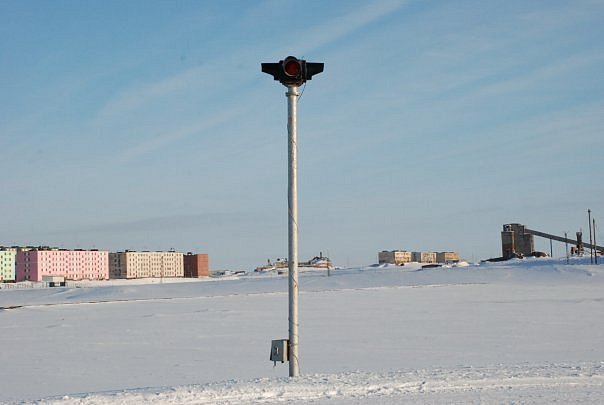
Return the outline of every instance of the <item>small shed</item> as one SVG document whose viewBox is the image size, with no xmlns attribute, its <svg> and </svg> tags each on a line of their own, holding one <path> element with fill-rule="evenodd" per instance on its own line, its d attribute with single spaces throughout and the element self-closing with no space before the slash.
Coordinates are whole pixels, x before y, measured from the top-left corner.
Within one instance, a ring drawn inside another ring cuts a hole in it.
<svg viewBox="0 0 604 405">
<path fill-rule="evenodd" d="M 43 274 L 42 281 L 47 283 L 49 287 L 66 286 L 65 279 L 66 278 L 62 276 L 44 275 Z"/>
</svg>

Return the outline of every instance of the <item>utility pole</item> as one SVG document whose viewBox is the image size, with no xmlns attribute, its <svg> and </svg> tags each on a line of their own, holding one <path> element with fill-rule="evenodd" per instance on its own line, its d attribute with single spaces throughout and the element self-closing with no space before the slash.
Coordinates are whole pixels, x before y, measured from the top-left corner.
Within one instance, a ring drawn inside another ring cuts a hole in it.
<svg viewBox="0 0 604 405">
<path fill-rule="evenodd" d="M 597 259 L 598 251 L 596 247 L 597 246 L 596 239 L 596 226 L 595 219 L 596 218 L 592 219 L 593 223 L 593 237 L 594 255 L 594 263 L 597 264 L 598 264 Z"/>
<path fill-rule="evenodd" d="M 291 55 L 277 63 L 261 63 L 262 72 L 270 74 L 283 85 L 287 87 L 288 113 L 288 249 L 288 256 L 289 338 L 286 345 L 283 340 L 272 341 L 270 360 L 284 362 L 285 360 L 289 361 L 289 377 L 295 377 L 299 376 L 299 343 L 298 298 L 299 294 L 298 281 L 298 213 L 297 180 L 297 102 L 300 95 L 299 86 L 311 79 L 313 75 L 323 72 L 324 64 L 307 62 Z"/>
<path fill-rule="evenodd" d="M 289 313 L 289 377 L 295 377 L 299 375 L 299 357 L 298 344 L 299 340 L 298 331 L 298 298 L 299 294 L 298 283 L 298 212 L 297 189 L 297 103 L 299 95 L 299 90 L 298 86 L 289 86 L 286 95 L 288 99 L 288 209 L 289 213 L 288 232 L 288 268 L 289 272 L 288 279 Z"/>
<path fill-rule="evenodd" d="M 591 215 L 591 211 L 592 210 L 588 209 L 588 220 L 589 228 L 590 248 L 590 264 L 593 264 L 593 252 L 592 233 L 592 226 Z"/>
<path fill-rule="evenodd" d="M 569 260 L 568 243 L 567 232 L 564 233 L 565 237 L 566 254 L 566 263 L 569 264 Z"/>
</svg>

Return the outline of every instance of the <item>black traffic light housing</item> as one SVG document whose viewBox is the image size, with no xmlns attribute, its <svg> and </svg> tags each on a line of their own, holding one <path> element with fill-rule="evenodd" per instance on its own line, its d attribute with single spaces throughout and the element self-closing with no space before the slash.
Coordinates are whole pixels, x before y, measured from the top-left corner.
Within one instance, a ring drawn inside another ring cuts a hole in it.
<svg viewBox="0 0 604 405">
<path fill-rule="evenodd" d="M 277 63 L 261 63 L 262 71 L 263 72 L 271 75 L 282 84 L 286 86 L 299 86 L 308 80 L 311 80 L 313 75 L 323 72 L 324 67 L 324 63 L 314 63 L 299 59 L 293 56 L 289 56 Z"/>
</svg>

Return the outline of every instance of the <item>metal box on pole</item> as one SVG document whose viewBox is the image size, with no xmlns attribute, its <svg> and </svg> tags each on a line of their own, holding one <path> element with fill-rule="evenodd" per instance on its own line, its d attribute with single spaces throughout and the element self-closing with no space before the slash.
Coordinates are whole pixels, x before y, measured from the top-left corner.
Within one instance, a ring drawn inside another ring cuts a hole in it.
<svg viewBox="0 0 604 405">
<path fill-rule="evenodd" d="M 271 347 L 270 357 L 270 361 L 273 361 L 274 363 L 279 362 L 284 363 L 285 361 L 289 361 L 289 355 L 288 351 L 289 341 L 286 339 L 279 339 L 277 340 L 272 340 Z"/>
</svg>

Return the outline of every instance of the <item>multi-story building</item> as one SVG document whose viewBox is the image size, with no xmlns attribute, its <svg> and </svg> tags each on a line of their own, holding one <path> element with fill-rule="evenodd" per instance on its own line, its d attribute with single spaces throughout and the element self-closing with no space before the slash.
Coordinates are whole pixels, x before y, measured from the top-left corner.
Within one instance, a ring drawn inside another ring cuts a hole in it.
<svg viewBox="0 0 604 405">
<path fill-rule="evenodd" d="M 423 252 L 413 252 L 412 255 L 412 259 L 414 262 L 425 263 L 436 263 L 437 261 L 437 257 L 436 252 L 427 252 L 421 251 Z"/>
<path fill-rule="evenodd" d="M 97 280 L 109 279 L 108 251 L 88 250 L 69 250 L 53 248 L 39 248 L 31 250 L 21 250 L 16 253 L 16 281 L 42 281 L 43 275 L 54 276 L 61 276 L 68 280 L 80 280 L 84 279 Z"/>
<path fill-rule="evenodd" d="M 408 251 L 392 250 L 394 251 L 382 251 L 378 253 L 378 264 L 384 264 L 386 263 L 400 265 L 406 263 L 412 262 L 412 253 Z"/>
<path fill-rule="evenodd" d="M 457 252 L 437 252 L 436 255 L 436 259 L 438 263 L 456 263 L 460 261 L 460 258 Z"/>
<path fill-rule="evenodd" d="M 124 278 L 128 279 L 135 278 L 152 278 L 175 277 L 184 277 L 183 257 L 183 253 L 171 251 L 167 252 L 131 251 L 109 253 L 109 274 L 110 278 Z"/>
<path fill-rule="evenodd" d="M 194 254 L 190 252 L 183 256 L 184 277 L 189 277 L 193 278 L 198 277 L 205 277 L 209 276 L 209 263 L 208 254 Z"/>
<path fill-rule="evenodd" d="M 15 260 L 17 249 L 15 248 L 0 248 L 0 282 L 7 281 L 16 281 L 15 266 Z"/>
</svg>

